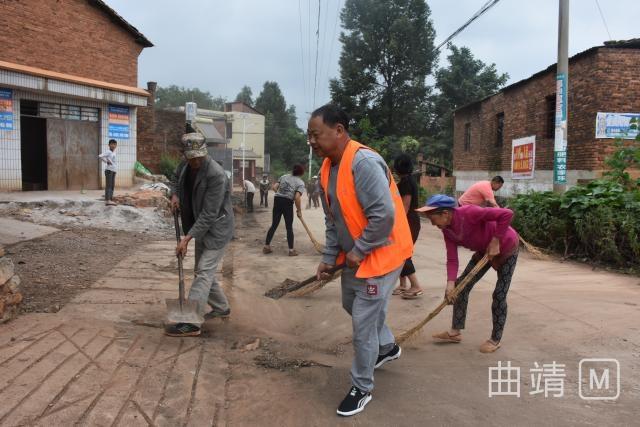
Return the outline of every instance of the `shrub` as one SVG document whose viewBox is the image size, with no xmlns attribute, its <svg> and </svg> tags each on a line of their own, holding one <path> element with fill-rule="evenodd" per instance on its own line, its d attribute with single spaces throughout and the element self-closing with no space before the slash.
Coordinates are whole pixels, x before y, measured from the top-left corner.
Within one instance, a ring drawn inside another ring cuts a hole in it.
<svg viewBox="0 0 640 427">
<path fill-rule="evenodd" d="M 166 176 L 167 178 L 171 179 L 174 174 L 177 167 L 181 160 L 177 157 L 166 154 L 162 154 L 159 165 L 160 173 Z"/>
</svg>

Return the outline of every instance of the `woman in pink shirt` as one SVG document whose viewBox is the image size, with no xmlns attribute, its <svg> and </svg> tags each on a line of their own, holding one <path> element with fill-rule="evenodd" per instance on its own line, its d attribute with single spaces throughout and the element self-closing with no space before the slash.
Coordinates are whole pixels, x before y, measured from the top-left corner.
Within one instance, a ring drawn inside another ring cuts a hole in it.
<svg viewBox="0 0 640 427">
<path fill-rule="evenodd" d="M 445 295 L 448 300 L 454 288 L 473 268 L 486 252 L 490 261 L 467 286 L 454 301 L 452 326 L 450 330 L 434 335 L 436 339 L 447 342 L 461 343 L 461 330 L 464 330 L 469 293 L 477 281 L 492 267 L 497 271 L 498 278 L 493 295 L 492 311 L 493 327 L 491 338 L 480 346 L 480 352 L 491 353 L 499 348 L 507 315 L 507 295 L 518 258 L 518 234 L 510 225 L 513 215 L 512 210 L 501 208 L 483 208 L 472 205 L 457 207 L 455 199 L 445 195 L 434 195 L 429 199 L 424 207 L 416 210 L 424 213 L 430 220 L 432 224 L 442 230 L 447 252 L 447 283 Z M 458 246 L 462 246 L 475 252 L 461 276 L 457 277 L 459 267 L 458 254 Z"/>
</svg>

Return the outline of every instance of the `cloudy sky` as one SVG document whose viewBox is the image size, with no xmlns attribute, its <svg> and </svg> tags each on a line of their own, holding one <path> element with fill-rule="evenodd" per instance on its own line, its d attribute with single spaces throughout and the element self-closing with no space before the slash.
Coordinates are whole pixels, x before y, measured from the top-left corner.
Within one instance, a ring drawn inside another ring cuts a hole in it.
<svg viewBox="0 0 640 427">
<path fill-rule="evenodd" d="M 233 100 L 243 84 L 249 85 L 256 97 L 267 79 L 278 82 L 288 103 L 296 105 L 301 126 L 306 123 L 306 112 L 329 101 L 328 80 L 338 75 L 338 59 L 341 48 L 338 38 L 341 26 L 336 14 L 345 0 L 106 0 L 108 4 L 150 39 L 156 46 L 144 50 L 139 59 L 139 86 L 146 87 L 146 81 L 157 81 L 161 86 L 176 85 L 199 88 Z M 558 0 L 502 0 L 454 39 L 454 44 L 468 46 L 476 57 L 487 63 L 495 63 L 499 71 L 510 74 L 510 83 L 520 80 L 556 62 Z M 569 53 L 572 55 L 608 40 L 640 37 L 640 2 L 632 0 L 573 0 L 571 4 Z M 445 39 L 479 9 L 487 0 L 427 0 L 436 32 L 436 44 Z M 314 81 L 316 77 L 316 34 L 320 1 L 320 26 L 317 75 L 314 104 Z M 442 51 L 439 65 L 446 65 L 446 50 Z M 610 34 L 610 38 L 598 8 L 599 4 Z"/>
</svg>

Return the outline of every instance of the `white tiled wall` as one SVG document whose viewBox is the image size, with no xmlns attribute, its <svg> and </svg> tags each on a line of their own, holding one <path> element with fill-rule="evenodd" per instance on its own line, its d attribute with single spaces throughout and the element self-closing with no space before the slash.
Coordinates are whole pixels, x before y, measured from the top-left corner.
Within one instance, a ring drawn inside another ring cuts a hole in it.
<svg viewBox="0 0 640 427">
<path fill-rule="evenodd" d="M 20 108 L 15 89 L 12 94 L 13 98 L 13 130 L 0 130 L 0 190 L 22 190 L 21 154 L 20 135 L 20 118 L 19 114 Z"/>
<path fill-rule="evenodd" d="M 22 91 L 13 89 L 13 131 L 0 130 L 0 191 L 22 190 L 21 176 L 20 129 L 20 99 L 23 98 L 37 101 L 100 108 L 100 152 L 108 150 L 108 103 L 103 103 L 48 95 L 40 93 Z M 116 177 L 116 186 L 123 187 L 128 187 L 132 185 L 134 173 L 134 164 L 136 160 L 136 108 L 130 105 L 130 138 L 125 140 L 118 139 L 117 157 L 118 161 L 118 171 Z M 104 187 L 104 163 L 100 162 L 102 181 Z"/>
</svg>

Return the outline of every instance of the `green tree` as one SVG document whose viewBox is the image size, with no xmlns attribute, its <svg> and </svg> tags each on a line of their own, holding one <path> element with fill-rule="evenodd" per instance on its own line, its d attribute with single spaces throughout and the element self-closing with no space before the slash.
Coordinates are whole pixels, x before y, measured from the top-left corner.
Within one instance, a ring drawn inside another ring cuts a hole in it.
<svg viewBox="0 0 640 427">
<path fill-rule="evenodd" d="M 235 101 L 243 102 L 248 105 L 253 107 L 254 103 L 252 96 L 252 90 L 249 86 L 245 85 L 237 95 Z"/>
<path fill-rule="evenodd" d="M 426 102 L 429 92 L 425 82 L 426 78 L 432 71 L 436 58 L 433 44 L 435 33 L 430 17 L 430 10 L 424 0 L 347 0 L 340 16 L 344 30 L 339 37 L 343 45 L 340 61 L 340 78 L 331 80 L 330 85 L 333 102 L 340 106 L 358 123 L 367 116 L 380 134 L 387 135 L 416 134 L 425 129 Z"/>
<path fill-rule="evenodd" d="M 430 133 L 432 137 L 425 147 L 425 154 L 430 157 L 434 157 L 445 164 L 450 165 L 452 160 L 453 134 L 453 110 L 486 97 L 498 91 L 508 80 L 508 74 L 498 74 L 495 64 L 488 65 L 479 59 L 475 59 L 469 48 L 465 47 L 457 47 L 451 44 L 448 47 L 450 51 L 448 58 L 449 66 L 438 69 L 435 75 L 438 93 L 433 96 L 434 113 L 435 117 Z"/>
<path fill-rule="evenodd" d="M 289 116 L 287 112 L 287 105 L 284 97 L 277 82 L 268 81 L 263 84 L 263 89 L 255 101 L 255 108 L 260 112 L 265 115 L 265 151 L 271 154 L 272 158 L 279 158 L 282 153 L 281 145 L 280 141 L 283 134 L 288 128 L 289 120 Z"/>
<path fill-rule="evenodd" d="M 197 88 L 190 88 L 180 87 L 176 85 L 171 85 L 167 87 L 157 87 L 156 94 L 155 105 L 160 109 L 180 107 L 184 106 L 186 102 L 196 102 L 199 108 L 209 109 L 221 111 L 224 110 L 225 98 L 220 96 L 214 97 L 208 92 L 204 92 Z"/>
</svg>

